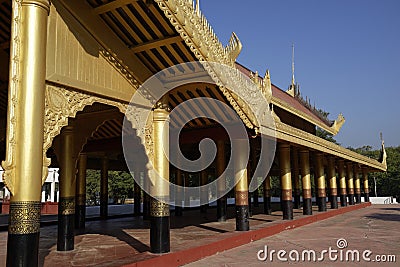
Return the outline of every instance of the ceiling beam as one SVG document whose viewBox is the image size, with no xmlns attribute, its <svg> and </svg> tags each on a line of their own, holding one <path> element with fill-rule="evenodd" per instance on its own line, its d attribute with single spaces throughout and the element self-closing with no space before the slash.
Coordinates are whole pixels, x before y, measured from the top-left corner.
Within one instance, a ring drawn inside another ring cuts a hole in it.
<svg viewBox="0 0 400 267">
<path fill-rule="evenodd" d="M 102 14 L 116 9 L 123 6 L 130 4 L 130 3 L 138 1 L 139 0 L 115 0 L 115 1 L 102 5 L 94 9 L 96 14 Z"/>
<path fill-rule="evenodd" d="M 148 50 L 162 46 L 168 45 L 182 41 L 181 37 L 179 35 L 167 37 L 164 38 L 147 42 L 130 48 L 132 52 L 136 53 Z"/>
</svg>

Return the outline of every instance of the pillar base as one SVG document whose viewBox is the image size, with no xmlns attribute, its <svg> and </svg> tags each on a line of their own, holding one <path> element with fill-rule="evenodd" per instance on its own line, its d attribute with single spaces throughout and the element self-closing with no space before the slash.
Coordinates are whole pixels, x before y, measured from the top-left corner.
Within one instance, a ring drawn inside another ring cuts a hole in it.
<svg viewBox="0 0 400 267">
<path fill-rule="evenodd" d="M 252 200 L 251 194 L 249 194 L 248 197 L 248 217 L 252 217 L 253 215 L 253 204 L 251 200 Z"/>
<path fill-rule="evenodd" d="M 349 205 L 354 205 L 355 204 L 354 199 L 354 194 L 350 194 L 346 195 L 348 196 L 348 201 Z"/>
<path fill-rule="evenodd" d="M 166 253 L 170 252 L 170 220 L 169 216 L 159 217 L 155 217 L 151 216 L 150 219 L 151 223 L 150 234 L 150 248 L 151 252 L 157 254 Z"/>
<path fill-rule="evenodd" d="M 175 209 L 175 216 L 182 216 L 183 214 L 183 208 L 179 206 L 176 206 Z"/>
<path fill-rule="evenodd" d="M 303 199 L 303 215 L 312 215 L 312 199 L 310 198 L 306 198 L 308 199 Z"/>
<path fill-rule="evenodd" d="M 294 207 L 295 209 L 299 209 L 300 207 L 300 195 L 295 195 L 294 198 Z"/>
<path fill-rule="evenodd" d="M 223 222 L 226 221 L 227 206 L 227 202 L 225 197 L 223 197 L 217 200 L 217 219 L 219 222 Z"/>
<path fill-rule="evenodd" d="M 272 213 L 271 201 L 271 197 L 264 197 L 264 214 L 271 215 Z"/>
<path fill-rule="evenodd" d="M 317 193 L 315 198 L 316 200 L 316 206 L 318 206 L 319 208 L 320 204 L 320 199 L 317 195 Z"/>
<path fill-rule="evenodd" d="M 327 211 L 326 198 L 327 197 L 318 197 L 318 210 L 319 212 L 323 212 Z"/>
<path fill-rule="evenodd" d="M 338 209 L 338 206 L 337 195 L 331 195 L 330 198 L 331 205 L 331 209 Z"/>
<path fill-rule="evenodd" d="M 75 215 L 75 228 L 78 229 L 85 229 L 86 213 L 86 206 L 84 205 L 78 205 L 76 206 Z"/>
<path fill-rule="evenodd" d="M 255 192 L 254 190 L 253 197 L 253 203 L 254 207 L 259 207 L 258 194 L 258 188 Z"/>
<path fill-rule="evenodd" d="M 35 267 L 38 266 L 39 241 L 40 233 L 38 231 L 37 233 L 23 234 L 8 234 L 7 251 L 7 267 L 16 266 L 31 266 Z"/>
<path fill-rule="evenodd" d="M 58 230 L 57 247 L 57 251 L 69 251 L 74 249 L 74 227 L 75 215 L 73 214 L 65 215 L 59 214 L 58 217 Z"/>
<path fill-rule="evenodd" d="M 342 207 L 348 206 L 347 205 L 347 198 L 345 194 L 341 194 L 340 197 L 340 202 Z"/>
<path fill-rule="evenodd" d="M 108 203 L 100 203 L 100 218 L 103 220 L 107 219 L 108 215 Z"/>
<path fill-rule="evenodd" d="M 283 220 L 292 220 L 293 218 L 293 202 L 290 200 L 282 200 L 281 205 L 282 203 Z"/>
<path fill-rule="evenodd" d="M 249 223 L 248 219 L 249 215 L 249 207 L 246 205 L 240 206 L 236 205 L 236 231 L 249 231 Z"/>
<path fill-rule="evenodd" d="M 356 204 L 360 204 L 361 202 L 361 194 L 355 194 L 355 200 Z"/>
<path fill-rule="evenodd" d="M 364 196 L 365 202 L 370 202 L 369 195 L 369 193 L 365 193 Z"/>
<path fill-rule="evenodd" d="M 138 199 L 135 198 L 134 201 L 134 216 L 140 216 L 141 212 L 141 207 L 140 198 Z"/>
</svg>

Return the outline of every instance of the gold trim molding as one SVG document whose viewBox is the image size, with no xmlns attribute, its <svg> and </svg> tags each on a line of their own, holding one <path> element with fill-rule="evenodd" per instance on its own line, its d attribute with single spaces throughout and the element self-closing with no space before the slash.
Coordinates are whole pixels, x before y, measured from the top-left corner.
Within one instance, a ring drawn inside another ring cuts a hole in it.
<svg viewBox="0 0 400 267">
<path fill-rule="evenodd" d="M 382 163 L 378 161 L 368 157 L 362 155 L 342 147 L 338 145 L 314 135 L 303 131 L 281 122 L 275 121 L 276 131 L 276 138 L 282 140 L 283 140 L 322 152 L 331 155 L 335 156 L 339 158 L 347 160 L 367 166 L 374 169 L 382 171 L 386 171 L 387 167 Z"/>
<path fill-rule="evenodd" d="M 39 233 L 40 229 L 41 202 L 37 201 L 18 201 L 16 202 L 11 202 L 10 205 L 9 234 L 26 234 Z"/>
<path fill-rule="evenodd" d="M 152 198 L 150 204 L 150 216 L 155 217 L 165 217 L 170 216 L 169 204 L 162 202 Z"/>
<path fill-rule="evenodd" d="M 75 214 L 75 197 L 60 197 L 59 206 L 59 213 L 61 213 L 63 215 L 71 215 Z"/>
<path fill-rule="evenodd" d="M 226 88 L 223 80 L 229 79 L 231 83 L 247 90 L 252 87 L 242 78 L 242 74 L 235 66 L 235 61 L 242 48 L 242 44 L 236 34 L 232 33 L 229 43 L 226 47 L 223 46 L 209 24 L 206 18 L 201 14 L 200 10 L 195 10 L 193 0 L 180 0 L 155 0 L 164 14 L 192 52 L 209 74 L 243 122 L 249 129 L 254 129 L 258 132 L 259 125 L 248 105 L 236 97 Z M 209 62 L 215 62 L 232 67 L 231 73 L 220 74 Z M 264 90 L 269 88 L 270 83 L 266 83 L 267 86 L 259 87 L 266 96 L 266 99 L 270 99 L 272 95 L 271 90 Z M 269 81 L 269 75 L 266 75 L 265 82 Z M 252 108 L 258 106 L 251 103 Z M 254 101 L 260 101 L 260 99 L 254 99 Z M 250 92 L 245 95 L 252 95 Z"/>
</svg>

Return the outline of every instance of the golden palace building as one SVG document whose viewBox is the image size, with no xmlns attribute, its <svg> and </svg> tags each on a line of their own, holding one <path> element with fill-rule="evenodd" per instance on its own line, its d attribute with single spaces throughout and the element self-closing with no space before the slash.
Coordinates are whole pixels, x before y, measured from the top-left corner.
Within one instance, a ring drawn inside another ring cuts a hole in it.
<svg viewBox="0 0 400 267">
<path fill-rule="evenodd" d="M 294 79 L 288 91 L 283 91 L 271 84 L 269 72 L 263 78 L 235 62 L 243 45 L 234 33 L 228 45 L 222 45 L 199 9 L 199 3 L 192 0 L 53 0 L 0 0 L 0 110 L 3 180 L 11 194 L 7 249 L 7 266 L 36 266 L 38 261 L 41 199 L 41 189 L 50 167 L 60 167 L 59 190 L 57 251 L 74 250 L 74 228 L 85 228 L 85 176 L 87 167 L 101 170 L 101 217 L 107 218 L 107 170 L 125 170 L 133 161 L 133 176 L 143 172 L 145 179 L 152 176 L 151 171 L 156 171 L 165 181 L 173 174 L 176 185 L 185 185 L 189 177 L 185 171 L 170 165 L 164 151 L 169 145 L 168 136 L 163 129 L 165 123 L 179 128 L 179 123 L 185 123 L 181 135 L 183 154 L 192 155 L 198 154 L 197 145 L 205 137 L 214 139 L 216 148 L 215 160 L 209 163 L 216 177 L 223 174 L 229 157 L 233 158 L 235 186 L 236 231 L 249 231 L 249 202 L 252 173 L 256 171 L 257 162 L 264 160 L 260 155 L 263 134 L 262 127 L 253 113 L 251 101 L 244 101 L 229 85 L 241 84 L 242 88 L 253 87 L 265 98 L 264 112 L 268 112 L 274 119 L 274 139 L 276 143 L 276 152 L 271 160 L 270 172 L 261 177 L 264 196 L 264 213 L 271 213 L 270 176 L 280 176 L 283 219 L 293 220 L 293 206 L 299 209 L 301 200 L 304 215 L 311 215 L 312 175 L 319 210 L 360 203 L 362 193 L 369 202 L 368 172 L 386 171 L 386 157 L 382 143 L 382 157 L 380 161 L 365 157 L 317 136 L 316 127 L 334 135 L 338 133 L 345 119 L 341 115 L 333 122 L 320 115 L 300 95 Z M 152 183 L 144 199 L 144 219 L 150 219 L 150 248 L 152 253 L 165 253 L 170 251 L 169 206 L 169 184 L 150 179 Z M 130 109 L 131 97 L 137 92 L 146 100 L 146 91 L 139 88 L 161 70 L 171 89 L 154 102 L 142 132 L 136 125 L 143 125 L 140 109 Z M 248 160 L 244 153 L 229 154 L 228 147 L 235 145 L 240 149 L 244 145 L 242 138 L 229 137 L 217 121 L 229 124 L 236 115 L 249 138 Z M 126 130 L 131 139 L 130 152 L 144 156 L 144 160 L 124 159 L 122 138 Z M 222 192 L 217 199 L 217 221 L 226 220 L 226 196 Z M 182 103 L 198 98 L 202 100 L 187 105 L 175 119 L 169 119 L 169 113 Z M 180 72 L 197 82 L 177 86 Z M 200 109 L 212 113 L 214 119 L 198 117 L 190 120 Z M 216 103 L 203 98 L 218 100 L 231 107 L 235 114 L 226 112 Z M 213 61 L 237 71 L 229 74 L 215 68 Z M 208 181 L 207 171 L 200 171 L 200 184 L 205 185 Z M 176 206 L 175 215 L 184 216 L 182 207 Z M 225 184 L 219 183 L 216 189 L 223 191 Z M 140 193 L 141 188 L 136 184 L 134 193 Z M 140 213 L 139 206 L 135 205 L 135 213 Z M 176 196 L 176 201 L 186 201 Z M 154 162 L 150 168 L 147 161 Z M 136 204 L 141 201 L 136 195 Z"/>
</svg>

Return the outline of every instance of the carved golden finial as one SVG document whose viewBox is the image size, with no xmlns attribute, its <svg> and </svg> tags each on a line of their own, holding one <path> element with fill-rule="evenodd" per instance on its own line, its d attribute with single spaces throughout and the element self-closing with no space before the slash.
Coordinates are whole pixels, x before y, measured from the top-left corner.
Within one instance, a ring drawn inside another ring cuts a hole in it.
<svg viewBox="0 0 400 267">
<path fill-rule="evenodd" d="M 292 44 L 292 76 L 291 83 L 288 90 L 287 89 L 287 93 L 293 97 L 297 95 L 296 89 L 295 78 L 295 69 L 294 52 L 294 44 Z"/>
<path fill-rule="evenodd" d="M 268 69 L 267 68 L 265 75 L 264 74 L 263 85 L 263 90 L 264 94 L 267 98 L 267 100 L 270 104 L 272 97 L 272 86 L 271 82 L 270 73 Z"/>
<path fill-rule="evenodd" d="M 295 52 L 294 48 L 294 44 L 292 44 L 292 82 L 291 80 L 292 87 L 295 87 L 295 68 L 294 53 Z"/>
<path fill-rule="evenodd" d="M 242 49 L 242 44 L 239 39 L 237 35 L 233 32 L 232 31 L 231 39 L 230 37 L 229 43 L 226 47 L 227 52 L 228 52 L 231 59 L 234 62 L 239 55 Z"/>
<path fill-rule="evenodd" d="M 387 156 L 384 143 L 383 136 L 382 132 L 380 132 L 381 147 L 381 151 L 379 160 L 385 167 L 387 170 L 387 164 L 386 160 Z"/>
<path fill-rule="evenodd" d="M 199 1 L 201 0 L 196 0 L 196 7 L 195 5 L 196 14 L 200 16 L 200 5 Z"/>
<path fill-rule="evenodd" d="M 334 122 L 330 128 L 331 128 L 335 136 L 338 133 L 345 122 L 345 119 L 342 113 L 341 112 L 338 116 L 338 117 Z"/>
</svg>

